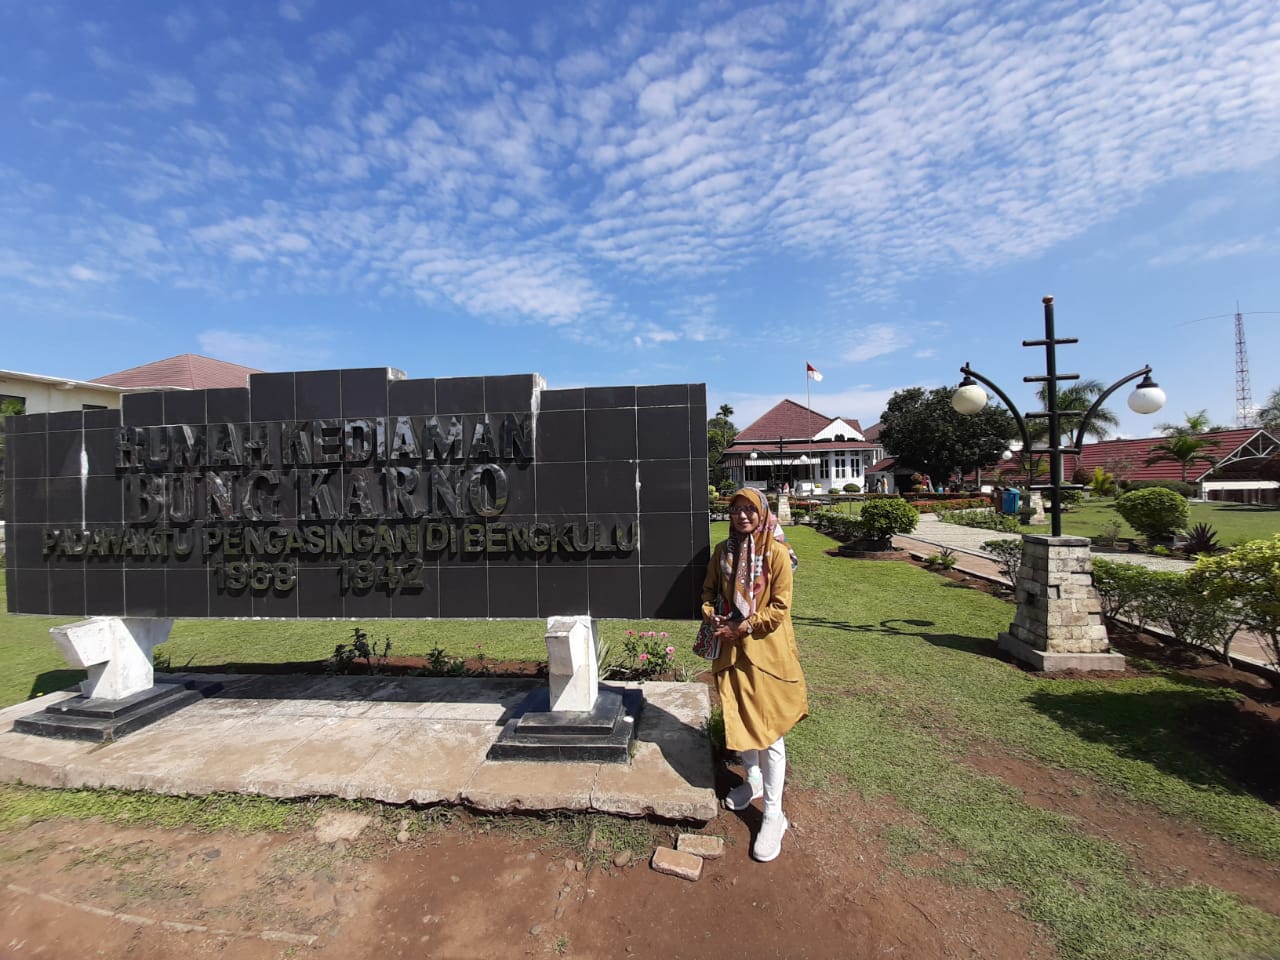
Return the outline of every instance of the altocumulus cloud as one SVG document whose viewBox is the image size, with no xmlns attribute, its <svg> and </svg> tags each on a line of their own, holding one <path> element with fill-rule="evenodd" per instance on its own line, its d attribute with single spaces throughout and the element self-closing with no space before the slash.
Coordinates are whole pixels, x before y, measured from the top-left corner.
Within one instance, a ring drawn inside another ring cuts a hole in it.
<svg viewBox="0 0 1280 960">
<path fill-rule="evenodd" d="M 607 341 L 610 330 L 640 343 L 716 336 L 700 300 L 729 275 L 780 258 L 821 261 L 841 278 L 827 290 L 831 303 L 882 301 L 929 271 L 988 269 L 1038 255 L 1179 178 L 1274 165 L 1280 149 L 1280 41 L 1271 0 L 1178 5 L 1096 2 L 1073 5 L 863 2 L 593 8 L 552 27 L 456 19 L 425 4 L 419 22 L 380 23 L 377 12 L 322 24 L 311 2 L 283 0 L 266 13 L 214 20 L 193 5 L 163 19 L 163 35 L 195 51 L 184 72 L 162 51 L 135 44 L 123 25 L 99 24 L 84 41 L 84 65 L 105 78 L 101 92 L 27 96 L 21 106 L 37 129 L 76 125 L 102 147 L 76 155 L 76 182 L 61 186 L 31 169 L 5 177 L 17 188 L 8 209 L 30 227 L 22 259 L 103 271 L 225 292 L 279 289 L 416 296 L 491 321 L 543 324 Z M 625 329 L 635 299 L 657 300 L 674 277 L 692 298 L 645 332 Z M 840 350 L 851 363 L 903 349 L 911 338 L 873 327 Z M 270 357 L 270 344 L 224 341 L 223 355 Z M 133 242 L 124 256 L 96 225 L 109 219 Z M 18 267 L 6 271 L 10 278 L 51 276 L 53 266 Z M 0 245 L 18 249 L 15 237 L 0 231 Z"/>
</svg>

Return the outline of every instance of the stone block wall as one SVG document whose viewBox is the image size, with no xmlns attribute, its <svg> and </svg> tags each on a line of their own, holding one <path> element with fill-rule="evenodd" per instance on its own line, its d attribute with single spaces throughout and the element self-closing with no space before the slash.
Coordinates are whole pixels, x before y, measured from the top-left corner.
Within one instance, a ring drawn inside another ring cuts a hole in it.
<svg viewBox="0 0 1280 960">
<path fill-rule="evenodd" d="M 1110 650 L 1099 597 L 1093 586 L 1090 542 L 1087 538 L 1071 537 L 1027 536 L 1024 540 L 1023 554 L 1016 585 L 1017 614 L 1008 632 L 1015 639 L 1037 650 L 1053 653 L 1101 653 Z"/>
</svg>

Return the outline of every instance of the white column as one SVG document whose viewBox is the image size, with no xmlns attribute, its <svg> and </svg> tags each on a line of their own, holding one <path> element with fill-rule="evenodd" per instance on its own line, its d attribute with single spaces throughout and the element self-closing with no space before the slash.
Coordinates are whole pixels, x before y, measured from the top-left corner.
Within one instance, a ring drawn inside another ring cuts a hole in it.
<svg viewBox="0 0 1280 960">
<path fill-rule="evenodd" d="M 549 658 L 550 704 L 551 711 L 589 711 L 594 707 L 598 693 L 597 636 L 596 622 L 589 616 L 548 617 L 545 637 Z"/>
<path fill-rule="evenodd" d="M 170 619 L 97 617 L 49 629 L 56 644 L 70 665 L 87 668 L 88 678 L 81 683 L 81 693 L 88 698 L 119 700 L 149 689 L 155 684 L 152 657 L 153 648 L 166 641 L 174 621 Z"/>
</svg>

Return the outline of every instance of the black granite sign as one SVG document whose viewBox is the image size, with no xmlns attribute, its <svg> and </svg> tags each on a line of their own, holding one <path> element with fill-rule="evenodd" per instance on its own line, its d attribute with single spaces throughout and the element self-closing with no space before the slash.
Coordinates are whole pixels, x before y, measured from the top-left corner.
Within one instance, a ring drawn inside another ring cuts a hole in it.
<svg viewBox="0 0 1280 960">
<path fill-rule="evenodd" d="M 519 618 L 584 613 L 607 618 L 693 618 L 709 549 L 705 386 L 698 384 L 546 390 L 536 375 L 408 380 L 384 368 L 251 375 L 248 388 L 126 394 L 123 409 L 28 415 L 6 421 L 7 590 L 11 613 L 151 617 L 388 618 Z"/>
</svg>

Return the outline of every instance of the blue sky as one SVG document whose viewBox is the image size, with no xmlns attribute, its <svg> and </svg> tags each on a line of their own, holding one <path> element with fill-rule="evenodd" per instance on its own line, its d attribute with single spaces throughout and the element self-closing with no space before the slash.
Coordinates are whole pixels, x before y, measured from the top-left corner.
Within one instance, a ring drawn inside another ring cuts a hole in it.
<svg viewBox="0 0 1280 960">
<path fill-rule="evenodd" d="M 1150 362 L 1170 404 L 1150 419 L 1113 404 L 1127 436 L 1204 407 L 1220 423 L 1235 422 L 1234 309 L 1244 310 L 1254 402 L 1280 385 L 1280 21 L 1271 0 L 1213 3 L 903 2 L 690 3 L 375 3 L 370 10 L 323 0 L 240 3 L 0 3 L 0 368 L 84 378 L 190 351 L 273 370 L 393 365 L 415 377 L 540 372 L 552 386 L 706 381 L 711 408 L 729 402 L 741 427 L 785 396 L 804 402 L 806 361 L 825 375 L 811 390 L 814 410 L 874 422 L 895 389 L 955 383 L 965 361 L 1002 385 L 1025 411 L 1036 408 L 1021 377 L 1043 371 L 1043 353 L 1020 345 L 1042 334 L 1041 296 L 1056 296 L 1058 334 L 1082 340 L 1059 350 L 1059 368 L 1109 383 Z"/>
</svg>

